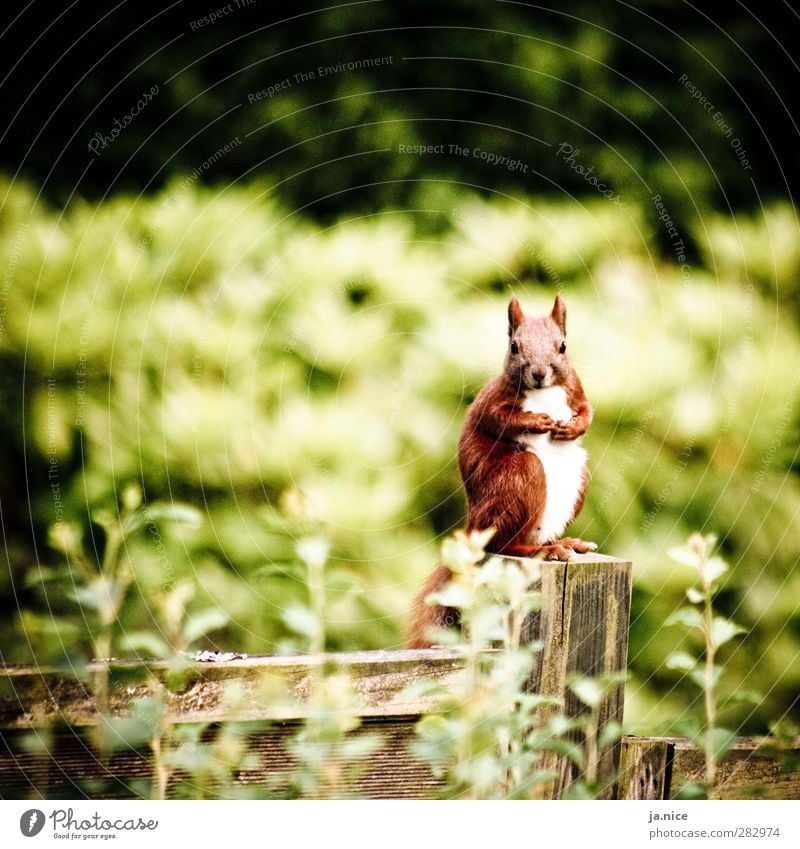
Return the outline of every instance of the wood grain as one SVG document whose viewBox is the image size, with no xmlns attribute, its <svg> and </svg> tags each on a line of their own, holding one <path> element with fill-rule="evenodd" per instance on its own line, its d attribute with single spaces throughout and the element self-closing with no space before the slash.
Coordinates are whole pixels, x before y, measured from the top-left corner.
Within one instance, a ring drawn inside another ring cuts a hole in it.
<svg viewBox="0 0 800 849">
<path fill-rule="evenodd" d="M 323 657 L 306 656 L 276 657 L 255 657 L 218 663 L 192 663 L 177 671 L 174 664 L 157 661 L 117 661 L 109 663 L 111 679 L 111 714 L 121 716 L 127 712 L 131 699 L 154 695 L 169 677 L 184 676 L 180 686 L 168 687 L 169 718 L 175 722 L 202 722 L 303 719 L 312 673 L 323 664 L 348 673 L 360 698 L 359 714 L 363 717 L 417 715 L 437 709 L 436 699 L 407 697 L 403 691 L 410 684 L 425 677 L 444 682 L 464 665 L 458 650 L 432 649 L 428 650 L 378 651 L 328 654 Z M 57 721 L 74 727 L 95 724 L 98 714 L 89 681 L 101 665 L 94 663 L 74 674 L 49 668 L 5 666 L 0 673 L 0 729 L 47 727 Z M 242 695 L 234 702 L 225 699 L 227 689 L 236 689 Z"/>
<path fill-rule="evenodd" d="M 730 752 L 721 760 L 717 770 L 717 783 L 711 797 L 718 799 L 800 799 L 800 737 L 788 744 L 779 745 L 777 741 L 767 739 L 739 738 Z M 685 783 L 703 783 L 705 771 L 704 754 L 685 738 L 666 738 L 626 737 L 623 741 L 619 797 L 626 799 L 674 799 Z"/>
<path fill-rule="evenodd" d="M 89 742 L 86 727 L 60 731 L 42 752 L 25 751 L 23 743 L 30 744 L 29 732 L 14 732 L 4 735 L 0 748 L 0 799 L 39 799 L 146 798 L 150 796 L 153 765 L 150 750 L 126 748 L 104 759 L 99 757 Z M 384 742 L 357 775 L 345 770 L 341 791 L 346 798 L 420 799 L 435 798 L 442 782 L 433 775 L 428 765 L 414 758 L 408 750 L 414 736 L 414 719 L 401 720 L 367 719 L 354 735 L 379 734 Z M 277 722 L 266 726 L 262 723 L 245 723 L 238 730 L 246 737 L 248 753 L 254 757 L 255 765 L 237 772 L 229 783 L 216 789 L 219 798 L 279 798 L 287 792 L 288 777 L 296 763 L 285 745 L 299 727 L 297 722 Z M 192 785 L 190 777 L 179 771 L 168 784 L 168 797 L 196 796 L 198 788 Z M 204 736 L 205 741 L 211 740 L 217 729 L 210 728 Z"/>
<path fill-rule="evenodd" d="M 567 563 L 547 562 L 542 564 L 541 589 L 546 601 L 542 611 L 530 616 L 524 627 L 524 639 L 543 643 L 540 660 L 528 686 L 530 691 L 564 698 L 564 713 L 569 717 L 585 716 L 587 709 L 566 685 L 571 674 L 595 678 L 602 675 L 623 675 L 627 666 L 628 638 L 632 564 L 627 561 L 596 554 L 577 555 Z M 620 756 L 620 743 L 601 750 L 598 768 L 598 779 L 604 786 L 600 795 L 605 798 L 613 797 Z M 555 770 L 558 776 L 552 791 L 555 797 L 562 796 L 580 775 L 578 767 L 566 758 L 550 755 L 544 759 L 544 767 Z M 624 702 L 624 683 L 619 683 L 602 699 L 599 715 L 599 732 L 611 721 L 622 723 Z M 575 732 L 569 735 L 587 750 L 583 733 Z M 540 722 L 544 721 L 554 708 L 541 714 Z"/>
</svg>

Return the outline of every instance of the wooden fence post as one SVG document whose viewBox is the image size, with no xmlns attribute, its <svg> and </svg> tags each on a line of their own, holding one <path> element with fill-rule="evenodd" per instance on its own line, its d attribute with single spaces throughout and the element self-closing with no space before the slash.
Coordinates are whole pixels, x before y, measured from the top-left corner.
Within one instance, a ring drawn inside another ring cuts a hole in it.
<svg viewBox="0 0 800 849">
<path fill-rule="evenodd" d="M 569 562 L 546 561 L 541 564 L 541 591 L 544 597 L 543 609 L 529 616 L 523 629 L 524 641 L 541 641 L 542 648 L 538 663 L 528 687 L 528 691 L 564 699 L 564 714 L 574 718 L 586 713 L 587 707 L 568 689 L 567 682 L 572 673 L 595 678 L 599 676 L 624 676 L 627 662 L 632 563 L 628 561 L 597 554 L 574 555 Z M 602 798 L 612 798 L 618 773 L 621 747 L 619 742 L 600 750 L 597 773 Z M 600 705 L 598 734 L 612 721 L 622 724 L 625 683 L 621 681 L 604 695 Z M 544 765 L 558 773 L 552 792 L 553 797 L 560 797 L 580 775 L 578 767 L 563 756 L 546 756 Z M 572 738 L 583 745 L 585 757 L 588 749 L 583 734 L 574 733 Z"/>
<path fill-rule="evenodd" d="M 654 800 L 669 799 L 674 748 L 674 743 L 666 739 L 626 738 L 621 760 L 617 795 L 619 799 Z"/>
<path fill-rule="evenodd" d="M 716 785 L 711 791 L 711 799 L 800 799 L 800 771 L 796 768 L 800 758 L 800 737 L 791 740 L 740 737 L 718 765 Z M 644 800 L 673 798 L 686 783 L 703 783 L 705 779 L 704 752 L 686 738 L 672 738 L 626 737 L 623 741 L 623 751 L 618 788 L 618 798 Z"/>
</svg>

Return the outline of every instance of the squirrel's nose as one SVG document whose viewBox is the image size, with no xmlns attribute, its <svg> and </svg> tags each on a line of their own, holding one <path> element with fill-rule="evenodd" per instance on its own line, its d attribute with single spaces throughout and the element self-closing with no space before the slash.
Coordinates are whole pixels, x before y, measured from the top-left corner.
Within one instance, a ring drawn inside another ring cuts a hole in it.
<svg viewBox="0 0 800 849">
<path fill-rule="evenodd" d="M 531 377 L 532 381 L 537 388 L 540 387 L 544 380 L 545 376 L 545 371 L 542 369 L 535 369 L 531 371 Z"/>
</svg>

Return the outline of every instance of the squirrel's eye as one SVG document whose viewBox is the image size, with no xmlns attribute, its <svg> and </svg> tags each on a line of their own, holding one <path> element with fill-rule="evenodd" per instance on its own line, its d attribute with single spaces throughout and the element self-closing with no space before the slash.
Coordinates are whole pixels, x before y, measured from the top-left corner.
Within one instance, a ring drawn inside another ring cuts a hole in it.
<svg viewBox="0 0 800 849">
<path fill-rule="evenodd" d="M 516 340 L 512 340 L 510 346 L 511 353 L 515 355 L 519 353 L 519 348 L 518 344 Z"/>
<path fill-rule="evenodd" d="M 559 353 L 563 355 L 566 351 L 566 342 L 562 341 L 561 346 L 560 344 Z"/>
</svg>

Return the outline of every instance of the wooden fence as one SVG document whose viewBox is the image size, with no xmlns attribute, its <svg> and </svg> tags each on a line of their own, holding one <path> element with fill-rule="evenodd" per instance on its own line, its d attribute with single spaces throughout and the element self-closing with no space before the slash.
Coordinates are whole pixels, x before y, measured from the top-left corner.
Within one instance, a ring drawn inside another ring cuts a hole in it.
<svg viewBox="0 0 800 849">
<path fill-rule="evenodd" d="M 274 786 L 295 767 L 285 745 L 304 718 L 306 700 L 315 670 L 323 663 L 347 671 L 358 693 L 362 723 L 355 735 L 379 731 L 384 742 L 351 785 L 342 789 L 371 798 L 434 798 L 442 783 L 409 749 L 418 717 L 438 710 L 435 698 L 407 696 L 408 685 L 425 677 L 447 682 L 463 667 L 463 657 L 456 649 L 434 649 L 418 651 L 382 651 L 333 654 L 324 656 L 258 657 L 189 665 L 180 688 L 167 693 L 168 721 L 177 724 L 237 722 L 244 728 L 252 763 L 238 773 L 234 782 L 243 787 Z M 92 742 L 91 728 L 99 721 L 91 680 L 105 668 L 97 663 L 88 669 L 70 671 L 29 667 L 0 667 L 0 798 L 121 798 L 137 796 L 141 781 L 152 774 L 152 755 L 147 747 L 125 748 L 100 757 Z M 593 676 L 622 673 L 626 667 L 632 563 L 598 555 L 585 555 L 567 563 L 542 563 L 543 609 L 526 622 L 525 637 L 543 644 L 531 691 L 563 698 L 565 714 L 575 717 L 583 708 L 565 685 L 570 672 Z M 629 737 L 603 751 L 598 768 L 606 798 L 668 799 L 684 781 L 702 779 L 703 758 L 686 740 Z M 718 795 L 723 798 L 800 798 L 800 778 L 793 766 L 800 752 L 800 741 L 782 756 L 756 741 L 741 739 L 720 767 Z M 164 662 L 116 661 L 109 663 L 109 712 L 116 717 L 129 717 L 131 700 L 164 691 L 158 683 L 174 673 L 174 667 Z M 605 695 L 600 712 L 600 727 L 623 718 L 624 683 Z M 573 764 L 553 755 L 549 764 L 558 774 L 552 795 L 559 796 L 577 776 Z M 239 695 L 233 706 L 224 697 L 234 683 Z M 268 697 L 271 692 L 293 697 L 286 701 Z"/>
</svg>

